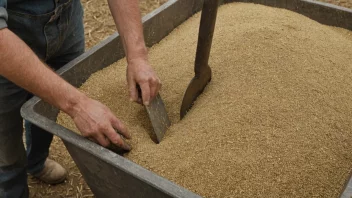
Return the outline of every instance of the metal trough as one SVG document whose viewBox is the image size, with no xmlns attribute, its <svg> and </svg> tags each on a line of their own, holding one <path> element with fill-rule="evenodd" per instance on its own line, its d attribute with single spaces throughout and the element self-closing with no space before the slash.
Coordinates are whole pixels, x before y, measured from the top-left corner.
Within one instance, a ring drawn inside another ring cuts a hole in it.
<svg viewBox="0 0 352 198">
<path fill-rule="evenodd" d="M 80 170 L 85 180 L 88 184 L 96 197 L 106 198 L 125 197 L 151 197 L 155 198 L 168 197 L 183 197 L 188 198 L 200 196 L 163 178 L 123 157 L 112 152 L 80 136 L 55 122 L 58 114 L 59 110 L 35 97 L 23 105 L 21 113 L 24 118 L 62 139 L 70 154 Z M 117 33 L 108 38 L 68 64 L 61 68 L 58 72 L 62 77 L 75 86 L 78 87 L 88 79 L 91 74 L 106 67 L 124 57 L 123 47 Z M 159 8 L 150 13 L 143 18 L 144 30 L 147 46 L 151 46 L 157 43 L 170 33 L 171 31 L 201 9 L 203 0 L 170 0 Z M 238 2 L 251 2 L 275 7 L 284 8 L 304 15 L 323 24 L 339 27 L 352 30 L 352 10 L 334 5 L 307 0 L 223 0 L 223 3 Z M 341 197 L 351 197 L 352 193 L 352 178 L 349 184 L 346 183 L 345 190 L 341 193 Z"/>
</svg>

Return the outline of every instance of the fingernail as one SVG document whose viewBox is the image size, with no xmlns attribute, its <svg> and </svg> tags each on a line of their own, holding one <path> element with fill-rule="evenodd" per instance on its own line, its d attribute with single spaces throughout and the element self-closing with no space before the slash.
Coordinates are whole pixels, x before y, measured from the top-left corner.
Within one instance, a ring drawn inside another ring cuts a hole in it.
<svg viewBox="0 0 352 198">
<path fill-rule="evenodd" d="M 145 104 L 143 105 L 148 106 L 149 105 L 149 101 L 147 101 L 143 103 Z"/>
<path fill-rule="evenodd" d="M 126 142 L 124 146 L 125 148 L 124 149 L 128 151 L 130 151 L 132 149 L 130 145 L 127 143 Z"/>
<path fill-rule="evenodd" d="M 133 102 L 133 99 L 132 98 L 128 99 L 131 101 L 129 102 Z"/>
</svg>

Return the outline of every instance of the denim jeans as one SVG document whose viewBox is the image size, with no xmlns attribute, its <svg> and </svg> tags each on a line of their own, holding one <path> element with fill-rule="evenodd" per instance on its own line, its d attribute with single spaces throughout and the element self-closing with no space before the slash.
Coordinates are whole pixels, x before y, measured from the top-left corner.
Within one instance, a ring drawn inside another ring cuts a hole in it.
<svg viewBox="0 0 352 198">
<path fill-rule="evenodd" d="M 49 149 L 53 136 L 49 133 L 34 125 L 25 121 L 25 128 L 27 151 L 25 150 L 22 139 L 23 135 L 23 120 L 20 115 L 20 108 L 32 95 L 0 75 L 0 198 L 17 198 L 28 197 L 27 173 L 34 174 L 39 173 L 43 168 L 45 160 L 48 157 Z M 56 0 L 47 2 L 52 2 L 54 10 L 50 12 L 40 13 L 40 6 L 34 5 L 32 9 L 30 1 L 24 1 L 24 5 L 9 5 L 7 10 L 9 15 L 8 28 L 21 38 L 36 54 L 41 59 L 55 70 L 64 65 L 84 52 L 84 45 L 83 12 L 81 4 L 79 0 Z M 25 12 L 22 10 L 31 10 L 37 12 Z"/>
</svg>

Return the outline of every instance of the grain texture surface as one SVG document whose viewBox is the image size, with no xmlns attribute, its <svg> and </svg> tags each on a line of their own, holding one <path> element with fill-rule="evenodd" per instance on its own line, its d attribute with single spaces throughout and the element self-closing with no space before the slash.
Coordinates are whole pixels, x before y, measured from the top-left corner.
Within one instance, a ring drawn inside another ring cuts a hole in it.
<svg viewBox="0 0 352 198">
<path fill-rule="evenodd" d="M 160 175 L 205 197 L 337 197 L 352 167 L 352 59 L 352 34 L 348 31 L 320 24 L 306 17 L 290 11 L 251 4 L 235 3 L 220 7 L 214 38 L 210 62 L 213 72 L 213 79 L 195 105 L 183 120 L 179 122 L 179 110 L 184 92 L 193 74 L 193 66 L 200 17 L 199 13 L 180 26 L 161 42 L 150 49 L 150 61 L 162 80 L 163 86 L 161 93 L 173 124 L 161 144 L 155 145 L 147 135 L 151 127 L 143 107 L 129 102 L 127 93 L 125 75 L 126 64 L 124 59 L 94 74 L 81 88 L 85 93 L 109 106 L 116 115 L 125 122 L 133 136 L 131 143 L 134 148 L 126 157 Z M 60 114 L 58 122 L 76 131 L 72 121 L 65 114 Z"/>
</svg>

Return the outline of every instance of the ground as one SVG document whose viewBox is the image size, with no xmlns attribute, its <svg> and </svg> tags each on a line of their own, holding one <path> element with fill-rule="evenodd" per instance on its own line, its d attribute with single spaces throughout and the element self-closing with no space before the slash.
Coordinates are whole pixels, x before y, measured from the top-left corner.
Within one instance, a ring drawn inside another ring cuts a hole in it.
<svg viewBox="0 0 352 198">
<path fill-rule="evenodd" d="M 50 157 L 59 162 L 69 171 L 69 175 L 67 181 L 62 184 L 53 186 L 45 184 L 31 177 L 29 178 L 28 182 L 30 190 L 30 197 L 48 198 L 65 197 L 75 197 L 79 198 L 88 197 L 93 197 L 92 193 L 87 185 L 84 181 L 80 173 L 62 142 L 57 138 L 54 139 L 51 149 Z M 102 0 L 82 0 L 85 12 L 85 17 L 84 21 L 86 41 L 86 47 L 89 48 L 95 45 L 116 31 L 115 26 L 110 14 L 106 1 Z M 168 0 L 140 0 L 141 13 L 144 15 L 158 7 Z M 320 0 L 322 1 L 352 8 L 352 0 Z"/>
</svg>

